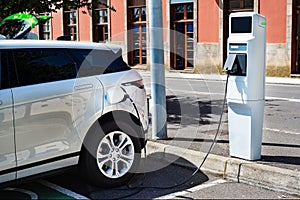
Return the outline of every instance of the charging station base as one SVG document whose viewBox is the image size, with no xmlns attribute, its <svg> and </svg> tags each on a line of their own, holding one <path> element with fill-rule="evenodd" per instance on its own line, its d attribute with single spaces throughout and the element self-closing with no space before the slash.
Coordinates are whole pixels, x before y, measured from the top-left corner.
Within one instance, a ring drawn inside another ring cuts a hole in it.
<svg viewBox="0 0 300 200">
<path fill-rule="evenodd" d="M 263 128 L 263 120 L 264 100 L 260 101 L 237 102 L 229 101 L 228 104 L 228 113 L 229 135 L 229 144 L 230 156 L 236 157 L 248 160 L 257 160 L 261 159 L 262 134 Z"/>
</svg>

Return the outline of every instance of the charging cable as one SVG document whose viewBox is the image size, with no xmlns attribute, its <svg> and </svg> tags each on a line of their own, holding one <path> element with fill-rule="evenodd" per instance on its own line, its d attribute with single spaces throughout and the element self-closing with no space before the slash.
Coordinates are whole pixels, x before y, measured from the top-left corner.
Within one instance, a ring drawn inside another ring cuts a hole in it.
<svg viewBox="0 0 300 200">
<path fill-rule="evenodd" d="M 200 164 L 197 168 L 188 179 L 178 184 L 175 185 L 177 186 L 172 185 L 168 186 L 148 186 L 143 184 L 143 182 L 139 185 L 132 187 L 127 184 L 127 189 L 119 189 L 120 190 L 133 190 L 137 189 L 137 191 L 132 194 L 122 197 L 117 198 L 120 199 L 128 198 L 137 194 L 143 190 L 144 189 L 173 189 L 174 187 L 178 187 L 183 185 L 190 181 L 201 169 L 203 165 L 207 159 L 217 141 L 217 138 L 219 134 L 221 125 L 222 124 L 223 114 L 225 110 L 227 93 L 227 89 L 229 76 L 229 72 L 227 70 L 227 76 L 226 80 L 224 96 L 222 104 L 222 108 L 220 116 L 216 133 L 210 146 L 205 156 Z M 139 115 L 138 110 L 134 102 L 124 89 L 125 88 L 122 88 L 125 93 L 126 93 L 126 97 L 130 100 L 136 112 L 139 121 L 141 120 Z M 145 159 L 146 157 L 146 147 L 144 147 Z M 142 125 L 141 124 L 141 129 L 143 129 Z M 144 174 L 144 180 L 145 178 L 145 172 Z"/>
<path fill-rule="evenodd" d="M 190 181 L 195 175 L 196 173 L 200 171 L 207 158 L 211 152 L 215 144 L 216 144 L 218 135 L 219 135 L 223 117 L 223 114 L 225 110 L 227 93 L 227 89 L 228 83 L 229 73 L 227 73 L 226 83 L 225 88 L 224 96 L 222 104 L 222 108 L 218 124 L 218 127 L 216 133 L 212 142 L 205 156 L 200 164 L 190 177 L 186 180 L 176 185 L 176 187 L 182 186 L 183 185 Z M 170 186 L 161 187 L 155 186 L 145 186 L 139 185 L 141 186 L 129 187 L 131 189 L 141 189 L 139 188 L 146 189 L 169 189 L 174 188 L 174 185 Z M 137 113 L 137 114 L 139 118 L 138 112 L 134 103 L 130 97 L 129 98 L 133 105 Z M 145 148 L 146 150 L 146 147 Z"/>
</svg>

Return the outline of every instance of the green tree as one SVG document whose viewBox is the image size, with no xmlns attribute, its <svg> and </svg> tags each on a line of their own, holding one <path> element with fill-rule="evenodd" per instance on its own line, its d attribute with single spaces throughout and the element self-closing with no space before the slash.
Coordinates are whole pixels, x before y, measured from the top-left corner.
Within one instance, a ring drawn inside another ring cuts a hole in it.
<svg viewBox="0 0 300 200">
<path fill-rule="evenodd" d="M 93 1 L 85 0 L 64 0 L 66 1 L 58 0 L 1 0 L 0 5 L 0 22 L 6 17 L 12 14 L 20 12 L 38 13 L 51 12 L 57 12 L 57 10 L 65 6 L 72 9 L 78 9 L 76 8 L 86 7 L 90 9 L 94 8 L 93 7 L 92 4 L 99 3 L 104 4 L 100 2 L 102 1 L 96 0 L 91 0 Z M 112 7 L 108 7 L 112 10 L 114 11 L 116 10 Z"/>
</svg>

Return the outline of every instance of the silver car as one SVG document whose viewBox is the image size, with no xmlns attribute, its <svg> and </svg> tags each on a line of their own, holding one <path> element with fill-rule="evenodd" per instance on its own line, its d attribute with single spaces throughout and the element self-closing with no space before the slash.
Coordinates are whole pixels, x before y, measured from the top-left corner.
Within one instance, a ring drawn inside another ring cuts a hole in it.
<svg viewBox="0 0 300 200">
<path fill-rule="evenodd" d="M 141 76 L 123 61 L 121 48 L 116 45 L 106 44 L 60 41 L 6 40 L 0 40 L 0 183 L 5 183 L 30 176 L 59 169 L 78 164 L 82 175 L 91 183 L 99 186 L 112 187 L 123 185 L 130 180 L 138 167 L 141 150 L 145 145 L 145 135 L 148 125 L 148 117 L 146 93 Z"/>
</svg>

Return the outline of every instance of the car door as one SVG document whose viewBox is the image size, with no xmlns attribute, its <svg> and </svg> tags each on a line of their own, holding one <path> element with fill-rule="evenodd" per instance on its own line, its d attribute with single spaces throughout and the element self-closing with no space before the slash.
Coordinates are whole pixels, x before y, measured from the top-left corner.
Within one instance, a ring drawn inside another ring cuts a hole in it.
<svg viewBox="0 0 300 200">
<path fill-rule="evenodd" d="M 16 178 L 16 163 L 15 148 L 13 118 L 14 118 L 13 113 L 13 103 L 12 92 L 10 88 L 9 89 L 7 67 L 8 67 L 7 62 L 7 53 L 0 49 L 0 182 L 10 181 Z"/>
<path fill-rule="evenodd" d="M 80 139 L 74 126 L 75 116 L 73 106 L 74 100 L 73 95 L 76 73 L 76 66 L 73 61 L 65 53 L 62 49 L 16 49 L 12 52 L 17 73 L 18 81 L 18 85 L 12 89 L 15 105 L 14 109 L 15 121 L 17 165 L 19 170 L 17 173 L 18 178 L 70 165 L 75 164 L 78 157 L 81 144 Z"/>
<path fill-rule="evenodd" d="M 77 65 L 74 60 L 68 54 L 66 49 L 19 49 L 13 51 L 14 59 L 17 71 L 18 83 L 18 87 L 12 88 L 15 105 L 14 110 L 15 115 L 17 164 L 19 171 L 16 173 L 18 178 L 42 172 L 67 166 L 77 164 L 80 151 L 85 132 L 84 129 L 89 122 L 97 120 L 92 117 L 97 116 L 96 113 L 101 113 L 102 105 L 100 96 L 103 96 L 102 86 L 98 80 L 94 77 L 86 77 L 76 78 L 77 74 Z"/>
</svg>

